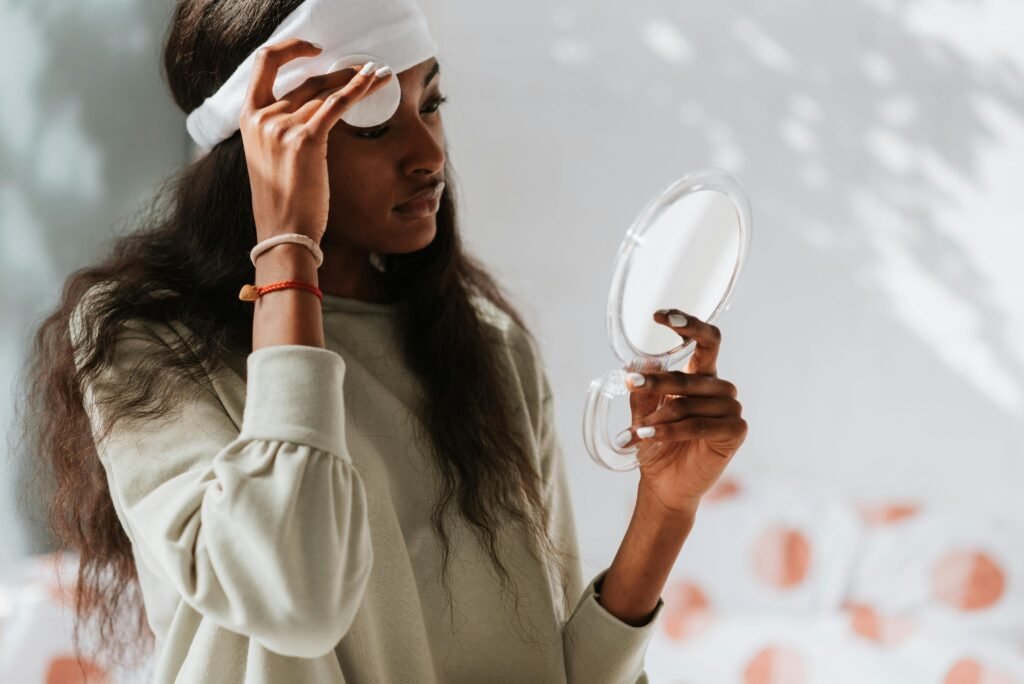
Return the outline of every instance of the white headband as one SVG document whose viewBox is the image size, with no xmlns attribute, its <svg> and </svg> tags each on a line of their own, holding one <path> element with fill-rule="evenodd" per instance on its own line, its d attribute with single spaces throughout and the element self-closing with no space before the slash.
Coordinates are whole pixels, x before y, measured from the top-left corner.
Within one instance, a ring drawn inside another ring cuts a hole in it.
<svg viewBox="0 0 1024 684">
<path fill-rule="evenodd" d="M 372 127 L 387 121 L 397 109 L 401 96 L 398 74 L 436 55 L 437 48 L 425 19 L 414 0 L 306 0 L 287 16 L 273 33 L 260 47 L 292 38 L 300 38 L 320 45 L 324 49 L 315 56 L 295 58 L 281 66 L 273 87 L 274 98 L 279 98 L 312 76 L 371 61 L 379 66 L 390 65 L 393 75 L 381 88 L 355 103 L 340 118 L 351 126 Z M 255 49 L 219 89 L 188 115 L 186 122 L 187 131 L 204 153 L 239 130 L 239 120 L 255 60 Z"/>
</svg>

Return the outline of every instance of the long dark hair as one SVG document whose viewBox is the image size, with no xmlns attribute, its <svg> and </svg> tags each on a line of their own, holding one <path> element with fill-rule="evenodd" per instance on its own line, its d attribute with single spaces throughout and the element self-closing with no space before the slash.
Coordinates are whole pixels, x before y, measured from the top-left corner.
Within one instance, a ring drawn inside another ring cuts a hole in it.
<svg viewBox="0 0 1024 684">
<path fill-rule="evenodd" d="M 93 617 L 110 662 L 120 663 L 136 644 L 145 652 L 152 638 L 141 602 L 131 545 L 116 515 L 103 467 L 97 456 L 92 428 L 83 406 L 82 388 L 111 363 L 122 325 L 128 321 L 181 322 L 192 335 L 188 345 L 170 346 L 140 363 L 124 393 L 112 398 L 107 430 L 121 419 L 143 420 L 164 414 L 191 382 L 203 384 L 207 369 L 218 367 L 233 355 L 251 353 L 252 304 L 238 300 L 240 284 L 252 281 L 253 269 L 247 253 L 256 240 L 248 174 L 239 132 L 161 182 L 134 229 L 113 239 L 107 255 L 97 264 L 73 272 L 65 282 L 59 303 L 36 329 L 25 368 L 28 415 L 23 424 L 41 496 L 48 507 L 46 522 L 61 548 L 78 552 L 74 644 L 78 653 L 81 624 Z M 503 590 L 520 599 L 499 552 L 499 536 L 507 520 L 524 527 L 548 559 L 568 557 L 552 543 L 540 474 L 508 408 L 501 364 L 494 349 L 497 328 L 480 316 L 479 297 L 506 315 L 537 352 L 535 338 L 492 276 L 464 249 L 457 226 L 454 174 L 449 166 L 434 241 L 416 253 L 387 256 L 387 289 L 401 301 L 400 324 L 405 361 L 422 382 L 429 399 L 422 408 L 426 439 L 443 486 L 431 519 L 443 546 L 444 587 L 451 602 L 448 568 L 451 550 L 444 512 L 453 500 L 494 564 Z M 162 64 L 173 98 L 188 113 L 212 93 L 302 0 L 180 0 L 165 38 Z M 83 363 L 76 367 L 68 320 L 88 290 L 101 282 L 107 286 L 89 309 L 90 347 Z M 122 606 L 137 618 L 128 638 L 119 637 Z M 568 569 L 556 561 L 564 588 L 568 583 Z"/>
</svg>

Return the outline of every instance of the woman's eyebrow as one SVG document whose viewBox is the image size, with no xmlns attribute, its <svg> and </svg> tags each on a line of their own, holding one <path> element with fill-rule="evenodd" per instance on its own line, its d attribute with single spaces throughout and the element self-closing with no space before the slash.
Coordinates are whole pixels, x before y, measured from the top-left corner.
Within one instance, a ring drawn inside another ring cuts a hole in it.
<svg viewBox="0 0 1024 684">
<path fill-rule="evenodd" d="M 424 88 L 427 86 L 434 76 L 438 74 L 440 69 L 440 65 L 439 62 L 435 61 L 432 68 L 425 77 L 422 84 Z"/>
</svg>

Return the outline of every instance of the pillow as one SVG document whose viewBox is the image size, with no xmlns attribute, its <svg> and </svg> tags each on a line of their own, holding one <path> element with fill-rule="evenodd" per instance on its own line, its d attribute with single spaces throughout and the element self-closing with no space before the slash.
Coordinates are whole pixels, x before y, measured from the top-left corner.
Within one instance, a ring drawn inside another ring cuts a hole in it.
<svg viewBox="0 0 1024 684">
<path fill-rule="evenodd" d="M 664 601 L 690 608 L 671 612 L 688 617 L 690 624 L 664 625 L 669 631 L 695 629 L 717 611 L 814 611 L 842 606 L 864 530 L 859 511 L 834 488 L 824 483 L 773 474 L 733 469 L 724 474 L 705 497 L 697 513 L 697 519 L 673 569 L 665 590 Z"/>
<path fill-rule="evenodd" d="M 966 504 L 950 504 L 940 507 L 923 505 L 906 507 L 895 516 L 865 516 L 871 523 L 851 578 L 848 603 L 890 618 L 902 617 L 961 632 L 965 630 L 993 637 L 1015 639 L 1024 643 L 1024 520 Z"/>
</svg>

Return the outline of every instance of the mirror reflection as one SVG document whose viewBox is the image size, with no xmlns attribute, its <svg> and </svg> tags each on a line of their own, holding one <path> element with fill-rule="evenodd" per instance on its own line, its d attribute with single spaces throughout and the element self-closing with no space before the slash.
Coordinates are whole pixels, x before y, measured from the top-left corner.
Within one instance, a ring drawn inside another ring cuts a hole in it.
<svg viewBox="0 0 1024 684">
<path fill-rule="evenodd" d="M 649 355 L 664 354 L 681 344 L 679 334 L 653 320 L 652 313 L 659 309 L 678 308 L 689 312 L 703 320 L 707 320 L 723 298 L 739 258 L 740 224 L 736 208 L 727 196 L 715 190 L 701 190 L 686 195 L 661 210 L 638 241 L 624 289 L 621 314 L 624 332 L 631 346 Z"/>
</svg>

